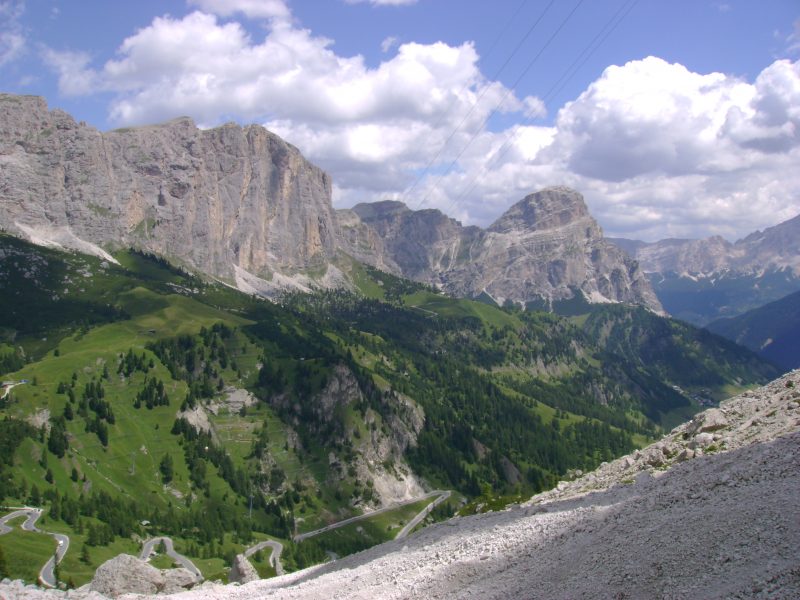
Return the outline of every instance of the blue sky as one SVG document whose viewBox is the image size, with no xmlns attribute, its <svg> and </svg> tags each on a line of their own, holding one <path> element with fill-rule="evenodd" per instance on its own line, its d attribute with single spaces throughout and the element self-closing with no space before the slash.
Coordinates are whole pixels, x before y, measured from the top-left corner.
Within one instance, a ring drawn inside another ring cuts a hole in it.
<svg viewBox="0 0 800 600">
<path fill-rule="evenodd" d="M 33 94 L 102 130 L 189 115 L 203 128 L 229 121 L 263 124 L 286 138 L 334 176 L 336 206 L 387 198 L 401 199 L 414 208 L 436 207 L 466 222 L 486 225 L 525 194 L 547 185 L 566 184 L 578 188 L 608 234 L 649 239 L 720 234 L 732 239 L 800 213 L 800 127 L 800 7 L 795 0 L 738 1 L 696 0 L 474 0 L 210 0 L 121 2 L 33 0 L 0 0 L 0 91 Z"/>
</svg>

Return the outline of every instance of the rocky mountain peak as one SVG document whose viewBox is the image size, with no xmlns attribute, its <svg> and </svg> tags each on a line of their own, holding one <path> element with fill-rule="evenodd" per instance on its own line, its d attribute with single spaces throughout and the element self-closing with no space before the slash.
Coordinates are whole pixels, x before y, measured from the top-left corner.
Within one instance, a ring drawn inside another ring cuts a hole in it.
<svg viewBox="0 0 800 600">
<path fill-rule="evenodd" d="M 451 294 L 470 297 L 488 295 L 502 303 L 507 300 L 522 304 L 571 298 L 577 289 L 594 301 L 631 302 L 661 309 L 637 268 L 621 251 L 608 246 L 579 193 L 566 187 L 552 187 L 526 196 L 487 230 L 465 226 L 436 209 L 413 210 L 401 202 L 387 200 L 335 212 L 331 206 L 331 177 L 302 157 L 299 150 L 257 124 L 243 127 L 233 123 L 200 131 L 190 117 L 179 117 L 166 123 L 101 132 L 75 120 L 62 110 L 49 110 L 42 97 L 0 95 L 0 228 L 39 243 L 93 253 L 108 259 L 108 251 L 132 246 L 167 258 L 177 263 L 235 284 L 244 291 L 268 296 L 280 290 L 345 285 L 345 276 L 335 267 L 340 253 L 408 278 L 435 285 Z"/>
<path fill-rule="evenodd" d="M 578 192 L 566 186 L 553 186 L 531 194 L 515 204 L 490 226 L 489 231 L 498 232 L 523 231 L 541 231 L 559 228 L 581 219 L 590 218 L 589 212 L 582 195 Z"/>
</svg>

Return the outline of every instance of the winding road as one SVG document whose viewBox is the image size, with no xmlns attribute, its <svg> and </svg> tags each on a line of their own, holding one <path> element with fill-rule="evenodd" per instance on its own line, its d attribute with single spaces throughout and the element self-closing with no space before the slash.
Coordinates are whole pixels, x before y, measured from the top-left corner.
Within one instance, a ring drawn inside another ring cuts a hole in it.
<svg viewBox="0 0 800 600">
<path fill-rule="evenodd" d="M 8 533 L 13 530 L 7 523 L 22 516 L 27 516 L 26 520 L 21 524 L 21 529 L 25 531 L 40 533 L 53 536 L 57 544 L 54 554 L 45 564 L 40 571 L 39 576 L 39 581 L 44 585 L 51 588 L 56 587 L 55 565 L 61 562 L 69 547 L 70 542 L 69 537 L 63 534 L 48 532 L 38 529 L 35 525 L 43 511 L 41 508 L 35 508 L 25 507 L 14 511 L 0 518 L 0 535 Z"/>
<path fill-rule="evenodd" d="M 260 550 L 266 547 L 270 547 L 272 550 L 270 557 L 270 563 L 275 569 L 278 576 L 283 575 L 284 573 L 280 558 L 283 549 L 283 545 L 280 542 L 269 540 L 259 543 L 247 549 L 244 553 L 245 558 L 248 558 Z"/>
<path fill-rule="evenodd" d="M 306 533 L 298 534 L 293 537 L 294 542 L 298 542 L 331 530 L 393 510 L 411 504 L 418 502 L 426 498 L 439 497 L 428 505 L 409 522 L 410 524 L 416 520 L 414 527 L 437 505 L 450 496 L 451 491 L 435 490 L 414 499 L 399 503 L 374 511 L 346 519 Z M 397 537 L 405 537 L 413 527 L 403 534 L 408 525 L 399 532 Z"/>
<path fill-rule="evenodd" d="M 53 588 L 57 585 L 55 574 L 55 564 L 60 563 L 68 550 L 70 542 L 69 537 L 63 534 L 42 531 L 36 527 L 36 523 L 44 511 L 40 508 L 23 507 L 16 510 L 0 518 L 0 536 L 10 532 L 14 529 L 7 523 L 23 516 L 27 517 L 20 527 L 25 531 L 40 533 L 53 536 L 57 543 L 54 555 L 45 563 L 39 574 L 39 580 L 42 585 Z M 353 517 L 331 524 L 319 529 L 294 536 L 294 541 L 299 542 L 322 533 L 414 503 L 426 498 L 434 499 L 427 505 L 398 532 L 394 539 L 405 538 L 433 509 L 451 496 L 451 491 L 435 490 L 417 498 L 390 506 L 365 514 Z M 189 558 L 176 552 L 171 537 L 160 536 L 148 540 L 144 543 L 140 555 L 141 559 L 147 561 L 155 552 L 156 546 L 163 541 L 168 556 L 192 573 L 201 582 L 204 576 Z M 244 557 L 248 558 L 263 548 L 271 547 L 270 563 L 275 569 L 277 575 L 283 575 L 284 571 L 280 559 L 284 546 L 278 541 L 268 540 L 256 544 L 245 550 Z"/>
<path fill-rule="evenodd" d="M 145 561 L 149 560 L 150 556 L 155 553 L 156 545 L 163 541 L 166 549 L 166 554 L 176 562 L 194 574 L 198 581 L 203 580 L 203 575 L 190 559 L 183 555 L 176 552 L 171 538 L 163 536 L 148 539 L 143 545 L 140 558 Z"/>
</svg>

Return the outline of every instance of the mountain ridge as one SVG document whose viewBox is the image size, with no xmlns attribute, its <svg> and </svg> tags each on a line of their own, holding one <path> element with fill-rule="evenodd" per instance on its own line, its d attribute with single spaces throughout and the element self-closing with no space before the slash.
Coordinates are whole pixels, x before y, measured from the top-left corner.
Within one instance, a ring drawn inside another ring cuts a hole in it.
<svg viewBox="0 0 800 600">
<path fill-rule="evenodd" d="M 590 214 L 581 194 L 565 186 L 553 186 L 528 195 L 513 205 L 485 230 L 474 226 L 465 227 L 434 208 L 416 212 L 397 202 L 355 206 L 349 210 L 359 216 L 361 222 L 377 231 L 383 243 L 373 254 L 354 247 L 368 263 L 387 262 L 387 256 L 396 267 L 396 274 L 436 286 L 453 295 L 473 298 L 487 296 L 499 304 L 509 301 L 522 305 L 544 300 L 546 304 L 572 298 L 578 289 L 589 302 L 622 302 L 644 305 L 660 313 L 661 307 L 637 263 L 603 238 L 602 230 Z M 345 223 L 350 213 L 338 211 L 343 227 L 353 229 L 353 222 Z"/>
<path fill-rule="evenodd" d="M 621 238 L 609 238 L 610 242 L 625 250 L 640 263 L 641 268 L 646 272 L 655 292 L 665 309 L 674 316 L 702 326 L 720 318 L 734 317 L 800 290 L 800 215 L 773 226 L 750 234 L 732 243 L 717 235 L 702 239 L 666 239 L 651 243 Z"/>
<path fill-rule="evenodd" d="M 485 294 L 501 302 L 553 301 L 572 297 L 578 288 L 589 300 L 643 304 L 658 312 L 661 308 L 644 277 L 630 259 L 602 240 L 602 233 L 576 192 L 565 188 L 550 188 L 521 200 L 488 231 L 462 225 L 437 210 L 412 211 L 397 204 L 378 203 L 369 210 L 363 206 L 347 211 L 334 211 L 331 201 L 332 181 L 326 173 L 306 160 L 295 147 L 258 125 L 239 126 L 231 123 L 200 131 L 189 117 L 182 117 L 160 124 L 101 132 L 57 109 L 49 110 L 43 98 L 0 94 L 0 227 L 32 241 L 109 257 L 109 251 L 131 247 L 154 253 L 252 293 L 269 296 L 287 289 L 302 290 L 350 285 L 348 257 L 415 280 L 435 284 L 451 294 L 475 297 Z M 571 232 L 557 230 L 560 218 L 576 223 L 587 218 Z M 532 196 L 542 205 L 530 205 Z"/>
</svg>

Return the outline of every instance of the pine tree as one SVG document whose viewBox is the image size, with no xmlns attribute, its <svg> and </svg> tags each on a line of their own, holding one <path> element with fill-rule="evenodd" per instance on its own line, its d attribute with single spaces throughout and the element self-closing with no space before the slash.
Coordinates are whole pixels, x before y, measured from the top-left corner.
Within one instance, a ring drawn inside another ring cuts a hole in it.
<svg viewBox="0 0 800 600">
<path fill-rule="evenodd" d="M 4 578 L 9 576 L 7 561 L 2 547 L 0 547 L 0 579 Z"/>
<path fill-rule="evenodd" d="M 161 460 L 159 468 L 162 475 L 162 480 L 165 485 L 173 480 L 174 472 L 173 460 L 169 454 L 165 454 Z"/>
</svg>

